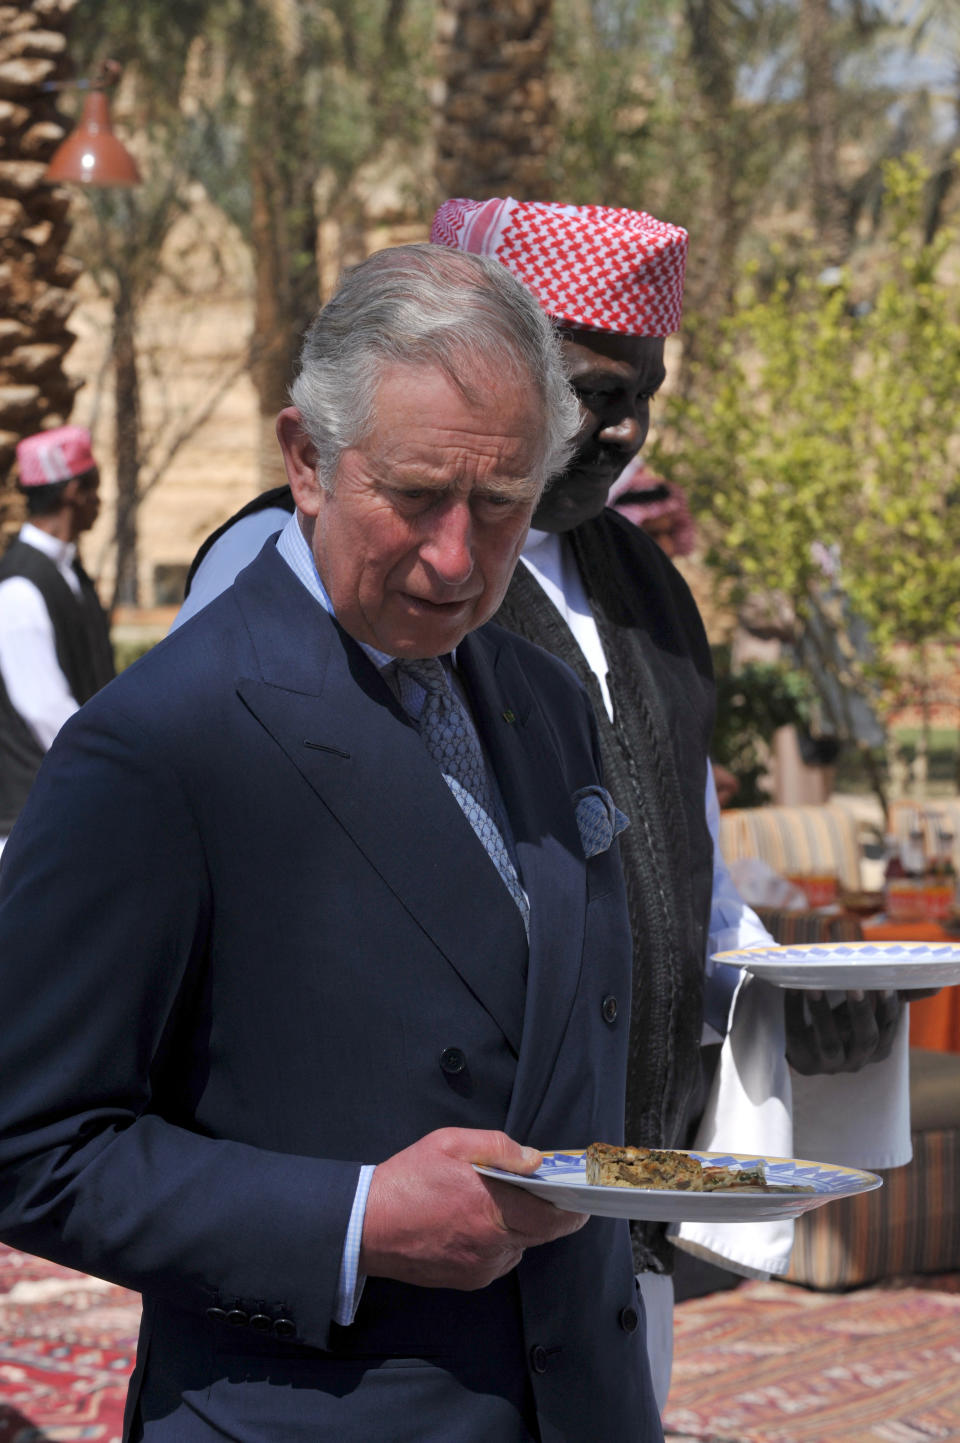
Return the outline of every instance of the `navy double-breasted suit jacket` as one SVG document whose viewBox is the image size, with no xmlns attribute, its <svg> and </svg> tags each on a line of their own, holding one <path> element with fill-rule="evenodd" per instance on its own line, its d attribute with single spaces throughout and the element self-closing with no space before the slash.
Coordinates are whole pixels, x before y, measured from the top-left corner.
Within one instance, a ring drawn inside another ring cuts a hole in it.
<svg viewBox="0 0 960 1443">
<path fill-rule="evenodd" d="M 369 1278 L 353 1326 L 331 1324 L 344 1236 L 361 1163 L 376 1163 L 438 1126 L 494 1127 L 544 1149 L 621 1137 L 631 950 L 616 848 L 585 861 L 571 794 L 599 780 L 590 707 L 571 673 L 539 650 L 490 625 L 464 639 L 457 656 L 507 809 L 532 913 L 529 952 L 518 912 L 418 736 L 366 655 L 316 604 L 270 545 L 224 596 L 97 696 L 61 732 L 4 855 L 0 896 L 0 1238 L 142 1291 L 145 1317 L 127 1421 L 128 1437 L 160 1443 L 417 1440 L 511 1443 L 539 1435 L 545 1443 L 658 1439 L 625 1224 L 595 1219 L 574 1236 L 528 1252 L 516 1272 L 479 1292 L 422 1289 Z"/>
</svg>

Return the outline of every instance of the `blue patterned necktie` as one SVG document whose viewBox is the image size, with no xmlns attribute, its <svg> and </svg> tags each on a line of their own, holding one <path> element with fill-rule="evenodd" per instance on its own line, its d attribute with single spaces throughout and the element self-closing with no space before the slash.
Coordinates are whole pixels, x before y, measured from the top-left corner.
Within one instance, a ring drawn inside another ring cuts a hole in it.
<svg viewBox="0 0 960 1443">
<path fill-rule="evenodd" d="M 401 703 L 416 722 L 428 752 L 441 771 L 446 782 L 519 909 L 529 937 L 529 905 L 495 818 L 495 809 L 482 751 L 462 705 L 448 681 L 442 664 L 437 657 L 413 661 L 397 660 L 395 664 Z M 410 682 L 427 694 L 418 718 Z"/>
</svg>

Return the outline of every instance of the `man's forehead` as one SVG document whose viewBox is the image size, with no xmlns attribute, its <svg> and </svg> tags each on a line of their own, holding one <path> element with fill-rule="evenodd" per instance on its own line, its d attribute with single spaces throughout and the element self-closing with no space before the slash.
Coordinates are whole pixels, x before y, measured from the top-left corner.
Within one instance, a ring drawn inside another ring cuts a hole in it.
<svg viewBox="0 0 960 1443">
<path fill-rule="evenodd" d="M 451 444 L 441 445 L 439 433 L 418 432 L 411 436 L 389 440 L 375 436 L 359 448 L 363 471 L 375 485 L 386 487 L 410 487 L 440 492 L 467 493 L 473 489 L 489 487 L 519 495 L 539 489 L 535 476 L 535 447 L 524 438 L 485 438 L 484 444 L 473 444 L 474 438 L 451 439 Z"/>
<path fill-rule="evenodd" d="M 386 373 L 378 388 L 373 429 L 352 448 L 363 455 L 365 468 L 373 480 L 384 483 L 424 484 L 438 489 L 471 483 L 477 476 L 526 484 L 537 467 L 542 426 L 542 406 L 535 393 L 504 386 L 502 378 L 484 377 L 482 385 L 467 388 L 466 394 L 447 376 L 439 370 L 397 366 Z"/>
<path fill-rule="evenodd" d="M 622 373 L 625 377 L 633 373 L 664 379 L 664 342 L 662 338 L 643 336 L 628 336 L 588 329 L 566 328 L 559 333 L 567 369 L 576 377 L 594 370 L 606 373 Z"/>
</svg>

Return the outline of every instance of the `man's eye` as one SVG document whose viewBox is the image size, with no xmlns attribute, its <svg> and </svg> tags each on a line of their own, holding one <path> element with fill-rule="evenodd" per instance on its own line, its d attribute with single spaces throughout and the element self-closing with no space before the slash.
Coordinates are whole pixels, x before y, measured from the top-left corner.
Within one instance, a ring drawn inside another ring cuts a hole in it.
<svg viewBox="0 0 960 1443">
<path fill-rule="evenodd" d="M 576 393 L 578 400 L 587 408 L 591 410 L 599 410 L 609 403 L 610 396 L 608 392 L 596 390 L 581 389 L 577 388 Z"/>
<path fill-rule="evenodd" d="M 506 508 L 517 504 L 517 498 L 506 495 L 498 494 L 490 494 L 479 497 L 479 499 L 482 503 L 495 509 Z"/>
</svg>

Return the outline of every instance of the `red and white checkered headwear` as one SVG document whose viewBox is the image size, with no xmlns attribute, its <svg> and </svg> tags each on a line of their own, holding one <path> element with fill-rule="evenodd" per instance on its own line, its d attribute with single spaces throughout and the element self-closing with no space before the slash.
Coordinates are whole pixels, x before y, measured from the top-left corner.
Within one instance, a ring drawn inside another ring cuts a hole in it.
<svg viewBox="0 0 960 1443">
<path fill-rule="evenodd" d="M 24 488 L 46 485 L 69 480 L 95 468 L 97 464 L 93 455 L 89 430 L 76 426 L 65 426 L 32 435 L 19 442 L 16 448 L 20 485 Z"/>
<path fill-rule="evenodd" d="M 435 243 L 496 258 L 530 289 L 551 318 L 566 325 L 637 336 L 664 337 L 679 328 L 688 240 L 687 231 L 631 209 L 518 201 L 510 198 L 479 202 L 451 198 L 436 211 L 429 238 Z"/>
</svg>

